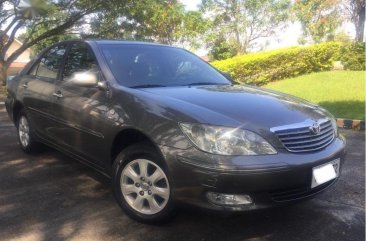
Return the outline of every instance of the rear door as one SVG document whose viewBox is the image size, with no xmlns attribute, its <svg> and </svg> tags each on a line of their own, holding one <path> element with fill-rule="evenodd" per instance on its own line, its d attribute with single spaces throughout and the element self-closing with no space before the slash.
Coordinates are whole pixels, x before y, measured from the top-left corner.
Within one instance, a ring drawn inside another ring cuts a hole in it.
<svg viewBox="0 0 366 241">
<path fill-rule="evenodd" d="M 45 139 L 50 140 L 55 138 L 52 134 L 52 129 L 55 125 L 55 119 L 53 115 L 53 103 L 55 96 L 55 86 L 56 82 L 60 77 L 60 70 L 66 50 L 67 46 L 66 44 L 60 44 L 51 48 L 43 54 L 26 75 L 23 76 L 19 87 L 24 89 L 23 96 L 23 102 L 32 124 L 38 135 Z"/>
<path fill-rule="evenodd" d="M 62 97 L 56 99 L 54 109 L 54 114 L 62 125 L 56 130 L 59 143 L 79 156 L 100 166 L 101 166 L 107 152 L 105 148 L 104 135 L 106 124 L 105 120 L 108 102 L 108 91 L 99 90 L 97 86 L 91 87 L 84 87 L 73 84 L 69 81 L 76 73 L 93 72 L 97 75 L 99 80 L 102 81 L 103 77 L 97 61 L 93 52 L 87 44 L 82 42 L 76 42 L 71 45 L 67 55 L 63 72 L 61 77 L 56 86 L 56 93 L 60 94 Z"/>
</svg>

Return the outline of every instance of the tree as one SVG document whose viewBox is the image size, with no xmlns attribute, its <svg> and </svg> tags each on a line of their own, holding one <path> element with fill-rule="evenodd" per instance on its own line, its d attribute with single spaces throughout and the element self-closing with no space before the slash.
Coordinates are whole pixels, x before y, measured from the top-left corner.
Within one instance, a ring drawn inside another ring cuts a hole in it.
<svg viewBox="0 0 366 241">
<path fill-rule="evenodd" d="M 0 34 L 0 81 L 4 86 L 6 79 L 6 73 L 11 63 L 27 49 L 52 37 L 59 35 L 72 28 L 83 19 L 83 17 L 96 11 L 103 6 L 103 0 L 78 0 L 32 0 L 28 1 L 14 0 L 0 0 L 0 28 L 4 30 Z M 7 52 L 14 41 L 18 31 L 23 28 L 26 28 L 26 32 L 23 36 L 23 44 L 11 54 L 7 57 Z"/>
<path fill-rule="evenodd" d="M 237 55 L 239 47 L 235 42 L 230 42 L 225 40 L 224 36 L 220 36 L 215 39 L 215 40 L 212 47 L 211 48 L 209 53 L 211 61 L 212 60 L 221 60 L 233 57 L 233 56 Z"/>
<path fill-rule="evenodd" d="M 360 42 L 364 41 L 365 20 L 365 0 L 346 0 L 344 6 L 345 7 L 349 20 L 354 24 L 356 32 L 356 41 L 360 41 Z"/>
<path fill-rule="evenodd" d="M 211 35 L 224 36 L 227 40 L 235 42 L 238 47 L 239 45 L 239 53 L 245 53 L 263 38 L 275 35 L 280 30 L 285 27 L 289 17 L 289 12 L 291 5 L 291 0 L 207 0 L 203 0 L 201 8 L 210 18 L 212 21 L 212 28 Z M 211 38 L 211 43 L 217 40 Z"/>
<path fill-rule="evenodd" d="M 112 8 L 98 14 L 91 20 L 91 34 L 87 35 L 90 37 L 107 38 L 112 38 L 153 41 L 171 45 L 187 45 L 195 47 L 199 45 L 198 37 L 206 30 L 206 23 L 200 12 L 194 11 L 186 11 L 183 5 L 177 1 L 155 0 L 141 0 L 132 2 L 128 6 L 116 3 Z"/>
<path fill-rule="evenodd" d="M 342 21 L 339 8 L 339 0 L 296 0 L 293 9 L 296 17 L 300 22 L 302 26 L 303 32 L 303 38 L 302 42 L 306 42 L 303 40 L 310 37 L 313 42 L 318 43 L 323 41 L 327 41 L 334 40 L 337 28 L 341 25 Z"/>
<path fill-rule="evenodd" d="M 207 31 L 209 29 L 210 25 L 209 21 L 204 18 L 201 12 L 197 11 L 188 11 L 184 13 L 183 23 L 178 34 L 177 44 L 180 46 L 185 47 L 189 46 L 190 49 L 196 49 L 202 46 L 203 44 L 204 39 L 204 35 Z"/>
<path fill-rule="evenodd" d="M 32 46 L 31 51 L 32 49 L 32 55 L 36 55 L 38 54 L 44 49 L 56 43 L 63 41 L 78 39 L 80 39 L 80 36 L 77 34 L 67 33 L 70 31 L 65 31 L 65 33 L 57 35 L 55 35 L 44 40 L 39 42 Z M 23 41 L 26 37 L 29 34 L 26 32 L 21 34 L 16 38 L 20 41 L 23 42 Z"/>
</svg>

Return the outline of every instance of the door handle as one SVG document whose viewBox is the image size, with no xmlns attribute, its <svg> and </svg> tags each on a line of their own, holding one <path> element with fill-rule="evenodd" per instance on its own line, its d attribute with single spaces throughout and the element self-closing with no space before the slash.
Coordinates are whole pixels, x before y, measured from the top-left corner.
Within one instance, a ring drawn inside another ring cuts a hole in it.
<svg viewBox="0 0 366 241">
<path fill-rule="evenodd" d="M 58 92 L 53 93 L 53 97 L 54 96 L 58 98 L 62 98 L 63 97 L 62 93 L 58 91 Z"/>
</svg>

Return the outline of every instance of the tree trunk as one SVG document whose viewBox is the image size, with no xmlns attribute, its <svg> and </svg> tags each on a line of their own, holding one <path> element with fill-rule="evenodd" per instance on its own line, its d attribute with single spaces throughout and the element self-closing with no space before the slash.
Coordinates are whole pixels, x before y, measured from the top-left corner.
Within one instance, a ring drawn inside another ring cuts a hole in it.
<svg viewBox="0 0 366 241">
<path fill-rule="evenodd" d="M 7 74 L 8 66 L 5 61 L 0 61 L 0 84 L 3 86 L 7 85 L 6 84 Z"/>
<path fill-rule="evenodd" d="M 356 40 L 360 42 L 363 42 L 364 40 L 364 36 L 365 18 L 365 7 L 362 7 L 362 5 L 359 9 L 357 22 L 355 23 L 356 31 Z"/>
</svg>

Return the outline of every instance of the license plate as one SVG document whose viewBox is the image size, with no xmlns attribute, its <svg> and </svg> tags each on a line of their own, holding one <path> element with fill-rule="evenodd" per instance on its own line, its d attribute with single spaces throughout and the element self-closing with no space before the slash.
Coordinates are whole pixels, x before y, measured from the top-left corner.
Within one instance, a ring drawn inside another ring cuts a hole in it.
<svg viewBox="0 0 366 241">
<path fill-rule="evenodd" d="M 312 181 L 311 188 L 313 188 L 317 186 L 325 183 L 338 177 L 339 173 L 340 159 L 337 159 L 332 161 L 313 168 L 312 171 Z"/>
</svg>

